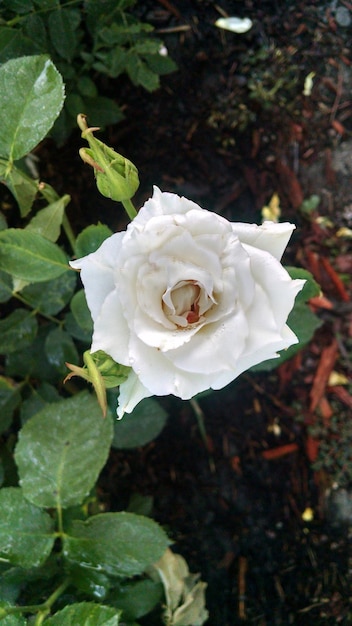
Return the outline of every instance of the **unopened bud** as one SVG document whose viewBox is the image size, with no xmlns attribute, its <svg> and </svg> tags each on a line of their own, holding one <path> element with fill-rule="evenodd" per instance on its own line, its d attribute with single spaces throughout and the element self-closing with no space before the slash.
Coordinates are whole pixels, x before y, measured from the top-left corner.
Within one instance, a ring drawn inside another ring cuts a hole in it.
<svg viewBox="0 0 352 626">
<path fill-rule="evenodd" d="M 119 154 L 102 142 L 94 137 L 93 132 L 100 129 L 96 127 L 89 128 L 84 115 L 80 114 L 77 119 L 79 127 L 82 131 L 82 137 L 86 139 L 89 145 L 89 149 L 80 149 L 80 157 L 87 163 L 91 165 L 94 169 L 98 190 L 105 196 L 113 200 L 122 202 L 131 199 L 136 192 L 139 186 L 139 179 L 137 169 L 133 163 L 126 158 Z"/>
</svg>

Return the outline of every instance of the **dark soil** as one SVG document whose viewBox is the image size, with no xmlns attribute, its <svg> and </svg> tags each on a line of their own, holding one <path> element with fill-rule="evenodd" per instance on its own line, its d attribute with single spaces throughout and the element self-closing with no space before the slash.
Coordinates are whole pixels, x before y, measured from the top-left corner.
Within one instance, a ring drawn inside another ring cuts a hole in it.
<svg viewBox="0 0 352 626">
<path fill-rule="evenodd" d="M 151 95 L 122 79 L 104 87 L 124 104 L 125 122 L 104 132 L 108 142 L 137 165 L 142 179 L 137 201 L 142 204 L 155 184 L 166 190 L 180 193 L 232 220 L 261 222 L 261 209 L 276 191 L 281 199 L 282 220 L 294 221 L 298 228 L 285 257 L 285 262 L 308 268 L 321 283 L 330 308 L 316 308 L 323 324 L 312 342 L 294 359 L 272 374 L 244 374 L 225 390 L 200 399 L 207 435 L 207 448 L 201 436 L 192 407 L 173 398 L 162 400 L 170 415 L 166 428 L 155 441 L 136 451 L 113 452 L 100 487 L 111 510 L 125 507 L 132 492 L 153 497 L 153 516 L 167 528 L 176 549 L 186 557 L 191 570 L 208 583 L 207 598 L 210 626 L 234 626 L 238 624 L 275 625 L 352 624 L 349 524 L 352 518 L 340 505 L 330 505 L 332 487 L 337 494 L 344 486 L 347 500 L 352 476 L 351 435 L 345 427 L 352 410 L 347 386 L 328 384 L 332 369 L 349 378 L 352 329 L 349 285 L 340 280 L 352 271 L 350 239 L 335 236 L 341 227 L 351 227 L 351 174 L 336 165 L 346 163 L 352 128 L 350 27 L 338 24 L 337 8 L 344 8 L 352 21 L 352 5 L 347 2 L 256 2 L 151 0 L 137 3 L 138 16 L 153 24 L 177 63 L 178 71 L 161 79 L 161 88 Z M 73 141 L 57 153 L 57 169 L 63 176 L 54 186 L 72 194 L 71 212 L 79 228 L 100 219 L 116 229 L 124 227 L 126 218 L 92 188 L 91 173 L 78 159 Z M 213 25 L 221 11 L 251 17 L 255 26 L 245 36 L 219 30 Z M 321 197 L 318 209 L 305 216 L 299 208 L 313 193 Z M 311 95 L 303 95 L 305 79 L 312 70 L 315 74 Z M 337 338 L 336 360 L 327 361 L 328 349 Z M 340 426 L 332 439 L 330 428 L 332 418 Z M 312 520 L 304 519 L 308 508 L 312 508 Z M 341 449 L 348 459 L 341 463 Z"/>
</svg>

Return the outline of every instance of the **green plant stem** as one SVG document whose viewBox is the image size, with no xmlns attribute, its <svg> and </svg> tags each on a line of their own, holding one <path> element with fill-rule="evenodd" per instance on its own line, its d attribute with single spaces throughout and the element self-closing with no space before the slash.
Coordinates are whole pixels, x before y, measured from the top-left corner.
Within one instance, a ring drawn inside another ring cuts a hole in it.
<svg viewBox="0 0 352 626">
<path fill-rule="evenodd" d="M 25 15 L 18 15 L 10 20 L 6 21 L 6 26 L 10 26 L 11 27 L 22 21 L 24 21 L 30 11 L 34 16 L 35 15 L 36 15 L 49 12 L 55 10 L 56 10 L 56 6 L 52 7 L 53 6 L 49 6 L 44 8 L 31 11 L 29 9 Z M 82 0 L 68 0 L 61 8 L 65 8 L 68 6 L 77 4 Z"/>
<path fill-rule="evenodd" d="M 44 183 L 39 185 L 39 191 L 46 201 L 50 204 L 56 201 L 60 200 L 60 197 L 54 189 L 49 185 Z M 69 242 L 73 252 L 75 252 L 76 239 L 72 229 L 71 225 L 65 212 L 64 211 L 62 222 L 62 226 Z"/>
<path fill-rule="evenodd" d="M 64 534 L 63 524 L 62 509 L 61 504 L 59 501 L 56 508 L 57 510 L 58 531 L 59 536 L 61 536 L 61 538 Z"/>
<path fill-rule="evenodd" d="M 16 292 L 11 295 L 15 298 L 20 302 L 31 309 L 32 309 L 32 313 L 33 315 L 37 315 L 37 314 L 50 321 L 51 321 L 60 326 L 62 326 L 63 322 L 55 317 L 48 314 L 46 314 L 35 308 L 22 296 L 18 293 Z"/>
<path fill-rule="evenodd" d="M 62 226 L 72 249 L 74 253 L 75 251 L 76 239 L 74 234 L 70 223 L 66 214 L 64 212 L 64 215 L 62 221 Z"/>
<path fill-rule="evenodd" d="M 130 199 L 126 199 L 121 201 L 127 213 L 127 214 L 131 221 L 137 216 L 137 212 L 131 200 Z"/>
<path fill-rule="evenodd" d="M 56 601 L 64 592 L 71 582 L 70 578 L 67 578 L 49 597 L 44 603 L 31 605 L 26 605 L 14 607 L 2 607 L 0 610 L 0 622 L 5 617 L 12 614 L 31 613 L 39 613 L 34 623 L 35 626 L 39 626 L 43 621 L 46 616 L 50 611 L 52 607 Z"/>
<path fill-rule="evenodd" d="M 195 398 L 190 399 L 190 403 L 192 407 L 196 417 L 201 437 L 206 448 L 209 454 L 209 464 L 211 472 L 214 473 L 215 469 L 215 464 L 210 452 L 210 448 L 206 431 L 205 427 L 204 414 L 198 402 Z"/>
</svg>

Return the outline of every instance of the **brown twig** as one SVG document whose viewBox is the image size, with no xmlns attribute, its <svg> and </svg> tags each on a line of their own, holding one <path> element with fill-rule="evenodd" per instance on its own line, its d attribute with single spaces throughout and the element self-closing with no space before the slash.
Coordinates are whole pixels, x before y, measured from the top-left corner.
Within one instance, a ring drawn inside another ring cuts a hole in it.
<svg viewBox="0 0 352 626">
<path fill-rule="evenodd" d="M 239 619 L 246 619 L 245 594 L 246 590 L 246 574 L 248 565 L 246 557 L 240 556 L 239 559 L 238 582 L 239 599 L 238 604 L 238 613 Z"/>
<path fill-rule="evenodd" d="M 160 4 L 171 13 L 178 19 L 181 19 L 181 14 L 177 8 L 168 0 L 158 0 L 159 4 Z"/>
</svg>

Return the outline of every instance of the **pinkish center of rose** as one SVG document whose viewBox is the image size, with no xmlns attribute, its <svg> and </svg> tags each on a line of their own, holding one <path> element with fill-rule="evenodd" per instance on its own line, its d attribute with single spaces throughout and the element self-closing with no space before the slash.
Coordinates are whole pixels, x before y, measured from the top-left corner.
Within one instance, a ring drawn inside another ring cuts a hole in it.
<svg viewBox="0 0 352 626">
<path fill-rule="evenodd" d="M 200 317 L 199 312 L 199 302 L 201 291 L 200 286 L 192 281 L 182 281 L 165 294 L 163 298 L 163 308 L 166 315 L 179 326 L 184 326 L 198 322 Z"/>
</svg>

